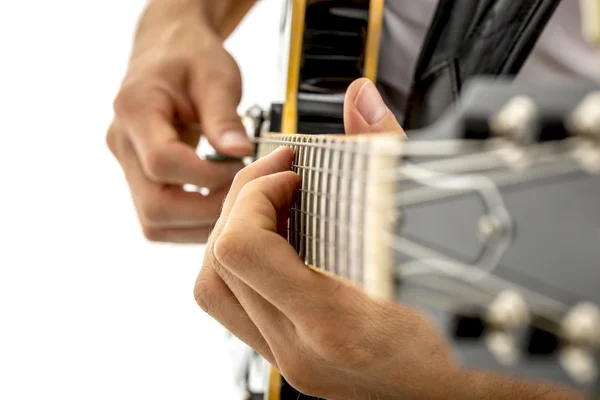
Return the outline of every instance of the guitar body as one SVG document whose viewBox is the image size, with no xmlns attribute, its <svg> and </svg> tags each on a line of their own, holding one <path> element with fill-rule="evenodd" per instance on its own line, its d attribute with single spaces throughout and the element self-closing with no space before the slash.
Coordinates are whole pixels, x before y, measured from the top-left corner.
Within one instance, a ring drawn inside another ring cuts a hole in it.
<svg viewBox="0 0 600 400">
<path fill-rule="evenodd" d="M 343 101 L 346 89 L 356 79 L 364 77 L 376 82 L 384 7 L 385 0 L 290 0 L 287 5 L 283 28 L 284 39 L 287 43 L 287 76 L 285 90 L 285 101 L 281 104 L 276 103 L 271 106 L 269 118 L 269 132 L 298 133 L 313 135 L 344 133 L 343 114 Z M 269 367 L 265 400 L 299 400 L 310 398 L 297 391 L 285 381 L 275 368 Z"/>
</svg>

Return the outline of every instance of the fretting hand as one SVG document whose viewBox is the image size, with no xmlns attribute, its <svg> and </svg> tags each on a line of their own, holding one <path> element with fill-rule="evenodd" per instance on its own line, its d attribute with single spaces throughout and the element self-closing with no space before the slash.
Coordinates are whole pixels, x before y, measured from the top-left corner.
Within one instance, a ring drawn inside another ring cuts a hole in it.
<svg viewBox="0 0 600 400">
<path fill-rule="evenodd" d="M 293 159 L 292 149 L 283 148 L 238 172 L 224 205 L 223 211 L 209 240 L 203 265 L 195 286 L 195 296 L 199 305 L 245 343 L 252 347 L 281 372 L 288 382 L 298 390 L 309 395 L 335 400 L 361 399 L 398 400 L 459 399 L 463 400 L 496 399 L 582 399 L 580 395 L 542 384 L 520 382 L 515 379 L 459 368 L 450 355 L 446 344 L 434 325 L 422 314 L 413 309 L 389 302 L 375 301 L 355 286 L 307 267 L 285 238 L 287 216 L 300 182 L 299 176 L 290 170 Z M 346 95 L 345 112 L 346 131 L 350 134 L 362 132 L 404 132 L 382 101 L 372 83 L 361 79 L 352 84 Z"/>
<path fill-rule="evenodd" d="M 290 170 L 293 154 L 290 148 L 283 148 L 241 171 L 236 177 L 224 204 L 222 214 L 209 241 L 204 264 L 196 284 L 195 295 L 201 307 L 273 364 L 293 386 L 307 394 L 334 399 L 365 398 L 420 398 L 432 381 L 451 383 L 456 370 L 440 337 L 426 318 L 414 311 L 396 304 L 373 301 L 356 287 L 306 267 L 293 248 L 284 237 L 286 216 L 299 183 L 299 176 Z M 350 133 L 392 131 L 404 133 L 392 113 L 385 106 L 373 84 L 361 78 L 348 89 L 345 107 L 346 130 Z M 397 382 L 410 382 L 401 397 L 397 391 Z M 443 388 L 438 395 L 448 393 Z"/>
</svg>

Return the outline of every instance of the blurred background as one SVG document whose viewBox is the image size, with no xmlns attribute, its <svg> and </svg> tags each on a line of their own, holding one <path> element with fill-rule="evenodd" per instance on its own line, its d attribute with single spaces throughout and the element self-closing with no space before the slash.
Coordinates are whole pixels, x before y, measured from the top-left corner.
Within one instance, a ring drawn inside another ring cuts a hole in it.
<svg viewBox="0 0 600 400">
<path fill-rule="evenodd" d="M 143 238 L 122 172 L 105 145 L 105 133 L 112 117 L 112 102 L 125 71 L 136 21 L 146 2 L 139 0 L 77 1 L 73 0 L 0 1 L 0 350 L 0 399 L 234 399 L 236 395 L 222 328 L 203 313 L 194 302 L 192 288 L 203 258 L 203 246 L 150 244 Z M 244 79 L 243 109 L 256 102 L 266 106 L 276 93 L 278 30 L 281 15 L 280 0 L 261 0 L 225 45 L 240 64 Z"/>
</svg>

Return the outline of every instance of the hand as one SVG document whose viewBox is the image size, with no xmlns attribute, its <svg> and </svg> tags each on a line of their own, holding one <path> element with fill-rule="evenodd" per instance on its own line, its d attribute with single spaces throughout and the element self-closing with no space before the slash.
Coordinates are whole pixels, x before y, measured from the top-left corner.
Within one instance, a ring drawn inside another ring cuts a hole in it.
<svg viewBox="0 0 600 400">
<path fill-rule="evenodd" d="M 218 217 L 223 200 L 235 174 L 244 166 L 239 162 L 217 163 L 201 159 L 195 151 L 201 134 L 182 129 L 184 125 L 198 122 L 209 143 L 220 153 L 233 156 L 243 156 L 251 153 L 253 149 L 237 113 L 237 108 L 241 95 L 241 76 L 234 59 L 224 50 L 220 36 L 201 17 L 200 3 L 195 0 L 156 0 L 151 2 L 140 20 L 128 70 L 114 103 L 115 117 L 107 133 L 108 146 L 123 168 L 145 236 L 150 240 L 174 242 L 205 242 L 211 227 Z M 184 184 L 210 189 L 208 196 L 183 190 Z"/>
<path fill-rule="evenodd" d="M 449 356 L 444 343 L 429 321 L 419 313 L 397 304 L 372 300 L 357 287 L 307 267 L 284 237 L 287 212 L 293 201 L 299 182 L 299 176 L 290 170 L 294 155 L 289 148 L 284 147 L 244 169 L 237 175 L 225 202 L 221 216 L 209 241 L 204 263 L 195 287 L 195 296 L 200 306 L 274 365 L 295 388 L 309 395 L 332 399 L 412 399 L 445 398 L 458 370 Z M 383 103 L 372 83 L 359 79 L 348 89 L 345 106 L 346 129 L 349 133 L 386 131 L 404 132 Z"/>
</svg>

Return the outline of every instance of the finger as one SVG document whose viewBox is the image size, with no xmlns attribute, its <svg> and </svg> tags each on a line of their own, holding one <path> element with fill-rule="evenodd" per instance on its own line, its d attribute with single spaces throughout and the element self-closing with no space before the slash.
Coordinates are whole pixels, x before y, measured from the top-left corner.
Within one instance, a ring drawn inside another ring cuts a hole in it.
<svg viewBox="0 0 600 400">
<path fill-rule="evenodd" d="M 181 141 L 176 130 L 172 124 L 174 116 L 174 108 L 169 96 L 163 90 L 146 88 L 132 85 L 124 88 L 115 101 L 115 111 L 121 123 L 131 142 L 145 175 L 154 182 L 183 185 L 188 184 L 214 189 L 221 187 L 229 183 L 237 171 L 242 167 L 242 163 L 216 163 L 201 159 L 196 152 L 195 148 Z"/>
<path fill-rule="evenodd" d="M 236 297 L 214 269 L 209 266 L 205 263 L 196 281 L 194 288 L 194 296 L 198 305 L 208 314 L 219 322 L 228 330 L 237 337 L 255 350 L 271 363 L 275 362 L 272 352 L 264 338 L 254 323 L 250 318 Z"/>
<path fill-rule="evenodd" d="M 166 242 L 183 244 L 200 243 L 206 243 L 212 227 L 208 226 L 193 228 L 159 228 L 147 225 L 143 227 L 144 235 L 147 239 L 153 242 Z"/>
<path fill-rule="evenodd" d="M 240 192 L 246 184 L 260 177 L 285 171 L 290 171 L 294 158 L 294 153 L 291 148 L 284 146 L 246 167 L 237 174 L 234 180 L 223 204 L 222 215 L 222 221 L 226 220 Z"/>
<path fill-rule="evenodd" d="M 198 114 L 202 131 L 216 151 L 231 156 L 245 156 L 253 153 L 254 147 L 248 138 L 246 131 L 237 112 L 237 108 L 240 102 L 242 85 L 240 72 L 235 60 L 223 49 L 221 48 L 213 53 L 214 60 L 203 60 L 203 64 L 192 75 L 190 92 L 192 98 L 198 109 Z"/>
<path fill-rule="evenodd" d="M 279 351 L 286 346 L 290 346 L 294 342 L 295 336 L 295 331 L 292 323 L 283 313 L 254 290 L 225 268 L 224 269 L 215 258 L 212 265 L 216 266 L 215 271 L 230 290 L 264 339 L 269 348 L 270 348 L 276 362 Z"/>
<path fill-rule="evenodd" d="M 113 145 L 119 155 L 119 160 L 129 184 L 138 215 L 144 227 L 153 231 L 158 229 L 159 233 L 155 236 L 163 236 L 167 234 L 163 231 L 167 229 L 168 235 L 172 236 L 170 228 L 189 228 L 214 224 L 220 212 L 223 200 L 227 193 L 228 187 L 212 191 L 207 196 L 196 192 L 188 192 L 177 186 L 169 186 L 153 182 L 145 175 L 128 138 L 122 134 L 112 141 L 119 143 Z"/>
<path fill-rule="evenodd" d="M 405 132 L 391 111 L 385 104 L 375 85 L 371 81 L 366 78 L 361 78 L 354 81 L 349 87 L 346 93 L 344 105 L 344 119 L 345 131 L 348 135 L 372 133 L 387 133 L 396 132 L 405 136 Z"/>
<path fill-rule="evenodd" d="M 345 290 L 343 284 L 337 280 L 308 268 L 287 240 L 277 233 L 278 215 L 291 204 L 299 181 L 296 174 L 290 171 L 259 178 L 246 185 L 240 194 L 221 233 L 214 244 L 214 255 L 220 264 L 293 320 L 304 317 L 308 311 L 314 312 L 325 306 L 330 306 L 324 299 L 341 290 Z"/>
</svg>

